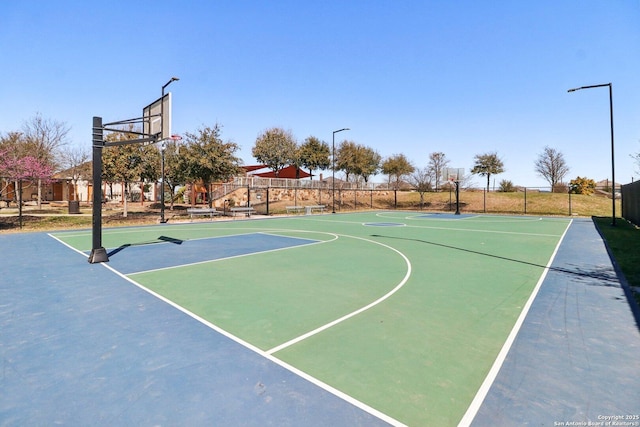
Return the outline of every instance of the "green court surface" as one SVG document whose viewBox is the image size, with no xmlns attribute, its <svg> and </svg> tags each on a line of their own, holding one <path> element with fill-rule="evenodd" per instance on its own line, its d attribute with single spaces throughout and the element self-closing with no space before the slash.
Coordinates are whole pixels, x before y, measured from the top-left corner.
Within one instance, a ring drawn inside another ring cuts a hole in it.
<svg viewBox="0 0 640 427">
<path fill-rule="evenodd" d="M 219 221 L 104 230 L 103 243 L 110 255 L 109 267 L 141 286 L 257 352 L 276 359 L 319 384 L 390 417 L 394 422 L 410 425 L 457 425 L 462 419 L 544 274 L 571 220 L 555 218 L 431 215 L 397 212 L 314 215 L 253 220 Z M 91 232 L 54 233 L 56 238 L 82 252 L 90 251 Z"/>
</svg>

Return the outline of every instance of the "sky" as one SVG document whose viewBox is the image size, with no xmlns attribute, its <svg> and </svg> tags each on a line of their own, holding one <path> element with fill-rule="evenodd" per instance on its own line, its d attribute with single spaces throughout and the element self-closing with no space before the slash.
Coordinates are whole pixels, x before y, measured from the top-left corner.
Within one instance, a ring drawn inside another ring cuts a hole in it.
<svg viewBox="0 0 640 427">
<path fill-rule="evenodd" d="M 0 3 L 0 133 L 22 130 L 24 123 L 38 115 L 70 126 L 69 143 L 90 148 L 92 116 L 101 116 L 106 123 L 142 116 L 142 108 L 160 97 L 162 86 L 174 76 L 180 78 L 165 89 L 172 94 L 172 133 L 193 133 L 205 126 L 222 125 L 222 139 L 237 143 L 241 148 L 237 155 L 248 165 L 257 163 L 250 153 L 259 134 L 272 126 L 290 130 L 300 143 L 310 135 L 332 144 L 333 130 L 350 129 L 336 134 L 336 145 L 346 139 L 375 149 L 384 158 L 403 153 L 418 168 L 426 167 L 430 152 L 444 152 L 451 166 L 470 172 L 476 155 L 494 152 L 503 160 L 505 172 L 494 177 L 496 187 L 503 178 L 519 186 L 535 187 L 549 185 L 535 172 L 534 163 L 547 145 L 562 153 L 570 169 L 565 182 L 578 176 L 601 180 L 611 178 L 611 143 L 608 87 L 566 92 L 569 88 L 612 83 L 616 181 L 624 184 L 640 178 L 640 166 L 631 156 L 640 152 L 640 0 L 450 0 L 338 0 L 304 1 L 294 0 L 108 1 L 25 0 Z M 482 186 L 486 179 L 478 177 L 471 180 Z"/>
</svg>

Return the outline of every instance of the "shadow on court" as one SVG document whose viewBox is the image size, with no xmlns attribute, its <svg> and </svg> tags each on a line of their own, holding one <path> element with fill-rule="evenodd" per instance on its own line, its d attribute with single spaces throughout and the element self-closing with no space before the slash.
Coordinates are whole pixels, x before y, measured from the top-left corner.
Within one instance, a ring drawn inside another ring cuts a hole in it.
<svg viewBox="0 0 640 427">
<path fill-rule="evenodd" d="M 596 421 L 606 414 L 634 415 L 640 413 L 640 384 L 637 380 L 637 374 L 640 370 L 640 332 L 637 303 L 629 296 L 628 288 L 623 275 L 619 273 L 599 235 L 595 225 L 590 219 L 574 219 L 512 345 L 471 424 L 475 427 L 526 425 L 586 425 L 590 421 Z"/>
<path fill-rule="evenodd" d="M 119 247 L 114 249 L 106 254 L 110 257 L 117 254 L 125 249 L 130 247 L 150 245 L 154 244 L 163 243 L 172 243 L 177 245 L 181 245 L 185 241 L 183 240 L 166 236 L 159 236 L 156 240 L 131 244 L 124 244 Z"/>
<path fill-rule="evenodd" d="M 610 267 L 595 266 L 595 268 L 584 268 L 576 265 L 576 267 L 572 269 L 560 267 L 549 267 L 549 270 L 563 273 L 585 279 L 594 279 L 600 282 L 599 284 L 589 280 L 590 284 L 601 286 L 619 286 L 619 278 L 614 269 Z M 445 248 L 453 250 L 507 261 L 537 267 L 543 269 L 547 266 L 540 264 L 531 262 L 473 250 L 419 239 L 398 237 L 394 236 L 388 236 L 373 234 L 372 237 L 392 239 L 407 240 Z"/>
<path fill-rule="evenodd" d="M 582 283 L 591 286 L 621 288 L 624 292 L 625 298 L 634 316 L 637 327 L 640 331 L 640 310 L 627 283 L 622 273 L 615 268 L 615 264 L 610 261 L 608 264 L 594 264 L 588 263 L 588 265 L 575 263 L 569 264 L 562 266 L 553 265 L 548 267 L 549 271 L 563 274 L 569 276 L 573 281 Z M 373 234 L 372 237 L 387 239 L 392 239 L 413 241 L 429 245 L 436 246 L 453 250 L 502 260 L 537 267 L 544 270 L 546 266 L 541 264 L 488 253 L 420 239 Z"/>
</svg>

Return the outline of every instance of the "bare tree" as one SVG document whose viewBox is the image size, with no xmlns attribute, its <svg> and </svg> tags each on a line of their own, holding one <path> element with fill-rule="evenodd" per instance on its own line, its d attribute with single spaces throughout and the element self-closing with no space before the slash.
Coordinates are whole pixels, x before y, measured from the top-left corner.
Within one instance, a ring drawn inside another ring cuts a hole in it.
<svg viewBox="0 0 640 427">
<path fill-rule="evenodd" d="M 432 189 L 432 171 L 430 167 L 424 168 L 417 168 L 409 177 L 409 182 L 420 195 L 420 207 L 422 210 L 424 203 L 424 194 Z"/>
<path fill-rule="evenodd" d="M 538 157 L 535 163 L 535 171 L 548 182 L 554 191 L 557 185 L 562 182 L 562 181 L 570 169 L 567 165 L 562 153 L 553 148 L 546 146 L 543 151 Z"/>
<path fill-rule="evenodd" d="M 91 178 L 92 170 L 89 162 L 90 154 L 88 150 L 83 146 L 67 146 L 62 150 L 61 159 L 62 165 L 65 169 L 66 174 L 71 178 L 74 190 L 74 200 L 78 200 L 78 193 L 77 184 L 79 180 Z"/>
<path fill-rule="evenodd" d="M 23 124 L 23 135 L 29 154 L 39 159 L 48 163 L 54 167 L 60 166 L 61 154 L 60 149 L 68 143 L 68 134 L 70 129 L 65 123 L 43 118 L 38 112 L 34 117 Z"/>
<path fill-rule="evenodd" d="M 448 166 L 450 162 L 446 157 L 445 153 L 441 152 L 434 152 L 429 155 L 429 162 L 427 166 L 429 172 L 435 183 L 435 190 L 438 191 L 438 185 L 440 177 L 444 169 Z"/>
</svg>

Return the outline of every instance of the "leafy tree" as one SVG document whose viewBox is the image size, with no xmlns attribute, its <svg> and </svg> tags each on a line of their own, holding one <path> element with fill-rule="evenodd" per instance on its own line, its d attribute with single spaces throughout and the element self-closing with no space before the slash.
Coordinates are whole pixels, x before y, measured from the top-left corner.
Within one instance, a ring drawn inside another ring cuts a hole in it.
<svg viewBox="0 0 640 427">
<path fill-rule="evenodd" d="M 491 175 L 496 175 L 505 172 L 503 161 L 498 156 L 496 152 L 481 154 L 474 157 L 475 164 L 471 171 L 474 174 L 487 177 L 487 191 L 489 191 Z"/>
<path fill-rule="evenodd" d="M 420 195 L 420 206 L 422 210 L 424 203 L 424 194 L 427 192 L 432 190 L 432 174 L 431 169 L 428 165 L 426 168 L 418 168 L 411 174 L 409 178 L 409 182 Z"/>
<path fill-rule="evenodd" d="M 170 209 L 173 210 L 174 206 L 174 196 L 176 193 L 176 188 L 180 185 L 186 184 L 188 180 L 187 173 L 187 163 L 184 156 L 180 153 L 186 153 L 186 147 L 177 141 L 170 140 L 165 143 L 165 182 L 169 189 L 171 195 L 170 200 Z"/>
<path fill-rule="evenodd" d="M 569 186 L 569 192 L 573 194 L 580 194 L 589 195 L 594 193 L 596 187 L 596 183 L 593 179 L 583 178 L 578 176 L 578 177 L 570 181 Z"/>
<path fill-rule="evenodd" d="M 438 191 L 438 186 L 439 180 L 445 168 L 449 165 L 450 161 L 446 157 L 445 153 L 441 152 L 432 152 L 429 156 L 429 161 L 427 167 L 427 171 L 429 175 L 435 183 L 435 190 Z"/>
<path fill-rule="evenodd" d="M 346 181 L 349 181 L 349 177 L 354 174 L 357 174 L 357 156 L 358 146 L 354 141 L 343 140 L 336 151 L 336 158 L 335 163 L 336 169 L 344 172 L 346 176 Z"/>
<path fill-rule="evenodd" d="M 535 171 L 549 183 L 552 188 L 552 192 L 556 190 L 556 186 L 561 183 L 564 178 L 569 171 L 569 169 L 562 153 L 553 148 L 546 146 L 543 151 L 538 157 L 535 163 Z"/>
<path fill-rule="evenodd" d="M 396 154 L 383 161 L 381 171 L 388 176 L 388 183 L 393 186 L 394 189 L 399 189 L 402 181 L 404 177 L 414 172 L 415 168 L 404 154 Z"/>
<path fill-rule="evenodd" d="M 144 196 L 145 186 L 149 183 L 155 183 L 162 179 L 161 162 L 161 156 L 160 147 L 155 144 L 142 144 L 138 146 L 141 159 L 141 163 L 139 169 L 140 174 L 139 176 L 141 192 L 140 199 L 141 203 L 144 202 Z"/>
<path fill-rule="evenodd" d="M 121 195 L 121 199 L 124 205 L 123 217 L 127 217 L 128 213 L 128 207 L 127 203 L 131 197 L 131 184 L 140 180 L 143 158 L 140 151 L 141 147 L 137 144 L 129 144 L 110 147 L 103 149 L 103 180 L 110 182 L 111 195 L 113 183 L 119 182 L 123 184 L 124 190 L 124 194 Z M 109 135 L 104 139 L 108 140 Z"/>
<path fill-rule="evenodd" d="M 102 170 L 102 178 L 111 184 L 119 182 L 124 184 L 126 194 L 122 195 L 123 201 L 127 201 L 126 197 L 129 192 L 130 184 L 139 180 L 142 174 L 143 160 L 142 148 L 141 144 L 127 144 L 108 147 L 103 149 L 102 158 L 103 167 Z M 123 129 L 122 131 L 109 133 L 105 137 L 105 141 L 112 142 L 128 141 L 138 138 L 137 134 L 130 133 Z M 135 130 L 131 125 L 128 130 L 133 131 Z"/>
<path fill-rule="evenodd" d="M 317 169 L 325 170 L 331 167 L 330 154 L 330 146 L 326 143 L 313 136 L 308 136 L 300 147 L 299 151 L 299 155 L 302 166 L 303 166 L 309 169 L 313 177 L 313 171 Z"/>
<path fill-rule="evenodd" d="M 258 137 L 252 150 L 252 155 L 261 163 L 272 169 L 277 177 L 282 169 L 288 165 L 297 163 L 297 145 L 294 137 L 290 131 L 286 131 L 280 128 L 275 127 L 266 130 Z"/>
<path fill-rule="evenodd" d="M 218 181 L 227 181 L 240 172 L 241 160 L 234 154 L 239 150 L 239 146 L 232 142 L 224 142 L 221 138 L 221 126 L 217 123 L 213 128 L 209 127 L 200 128 L 195 134 L 186 132 L 185 137 L 186 145 L 184 157 L 184 174 L 193 181 L 201 180 L 205 188 L 207 199 L 211 208 L 212 201 L 208 194 L 211 183 Z"/>
<path fill-rule="evenodd" d="M 361 145 L 356 145 L 354 172 L 363 179 L 365 183 L 367 183 L 371 175 L 375 175 L 380 169 L 381 156 L 374 149 Z"/>
</svg>

